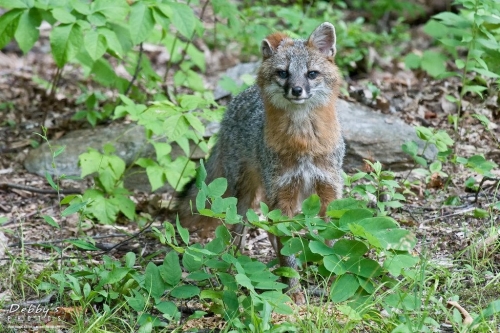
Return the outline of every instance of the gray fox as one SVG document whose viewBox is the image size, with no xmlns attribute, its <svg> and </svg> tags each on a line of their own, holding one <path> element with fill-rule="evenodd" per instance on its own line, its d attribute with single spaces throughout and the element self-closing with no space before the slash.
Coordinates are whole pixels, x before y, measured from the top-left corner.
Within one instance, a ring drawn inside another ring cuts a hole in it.
<svg viewBox="0 0 500 333">
<path fill-rule="evenodd" d="M 336 37 L 334 26 L 326 21 L 315 29 L 307 40 L 293 39 L 284 33 L 275 32 L 261 42 L 262 64 L 258 72 L 256 83 L 235 97 L 229 104 L 221 125 L 217 141 L 206 164 L 207 184 L 216 178 L 225 177 L 229 183 L 225 196 L 236 196 L 238 214 L 245 216 L 247 209 L 258 207 L 259 201 L 265 202 L 271 209 L 280 209 L 283 214 L 291 217 L 300 210 L 302 201 L 312 194 L 317 193 L 321 201 L 320 215 L 324 216 L 328 203 L 342 196 L 343 180 L 341 173 L 345 148 L 335 107 L 341 81 L 341 76 L 334 62 Z M 179 201 L 178 211 L 181 224 L 205 238 L 221 222 L 216 219 L 191 214 L 189 200 L 194 202 L 197 192 L 193 181 L 185 190 Z M 296 258 L 280 254 L 282 243 L 272 235 L 269 235 L 281 265 L 296 268 Z M 297 278 L 288 281 L 294 301 L 298 304 L 305 303 Z M 238 224 L 234 232 L 244 239 L 243 228 Z"/>
</svg>

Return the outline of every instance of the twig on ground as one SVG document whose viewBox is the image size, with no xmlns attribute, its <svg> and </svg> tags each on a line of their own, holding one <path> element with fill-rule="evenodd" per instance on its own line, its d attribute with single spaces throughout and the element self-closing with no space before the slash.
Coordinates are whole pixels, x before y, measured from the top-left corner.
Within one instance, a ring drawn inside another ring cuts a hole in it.
<svg viewBox="0 0 500 333">
<path fill-rule="evenodd" d="M 37 193 L 53 195 L 64 194 L 82 194 L 81 190 L 79 189 L 61 189 L 57 191 L 53 189 L 42 189 L 30 186 L 11 183 L 0 183 L 0 189 L 4 189 L 11 188 Z"/>
</svg>

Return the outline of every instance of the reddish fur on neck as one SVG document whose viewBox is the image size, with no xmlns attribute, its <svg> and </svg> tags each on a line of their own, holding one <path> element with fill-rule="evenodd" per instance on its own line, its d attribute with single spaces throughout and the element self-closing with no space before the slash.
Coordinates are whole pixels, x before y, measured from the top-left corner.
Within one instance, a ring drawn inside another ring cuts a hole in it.
<svg viewBox="0 0 500 333">
<path fill-rule="evenodd" d="M 283 158 L 292 158 L 307 155 L 316 157 L 328 155 L 333 151 L 340 138 L 340 127 L 338 122 L 335 108 L 336 98 L 335 94 L 331 95 L 330 102 L 319 108 L 310 111 L 310 115 L 306 117 L 302 125 L 299 127 L 295 124 L 290 116 L 290 112 L 299 112 L 301 111 L 283 110 L 278 108 L 265 99 L 264 101 L 266 113 L 265 135 L 267 144 Z"/>
</svg>

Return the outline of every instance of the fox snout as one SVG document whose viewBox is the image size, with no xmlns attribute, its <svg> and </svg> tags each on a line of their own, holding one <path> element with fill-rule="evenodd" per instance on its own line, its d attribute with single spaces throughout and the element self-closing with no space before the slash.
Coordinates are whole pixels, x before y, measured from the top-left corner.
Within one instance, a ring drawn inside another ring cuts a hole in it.
<svg viewBox="0 0 500 333">
<path fill-rule="evenodd" d="M 285 97 L 290 100 L 295 102 L 299 101 L 303 102 L 306 99 L 310 98 L 310 88 L 309 84 L 304 84 L 300 85 L 294 84 L 290 84 L 292 85 L 286 85 L 285 88 Z"/>
</svg>

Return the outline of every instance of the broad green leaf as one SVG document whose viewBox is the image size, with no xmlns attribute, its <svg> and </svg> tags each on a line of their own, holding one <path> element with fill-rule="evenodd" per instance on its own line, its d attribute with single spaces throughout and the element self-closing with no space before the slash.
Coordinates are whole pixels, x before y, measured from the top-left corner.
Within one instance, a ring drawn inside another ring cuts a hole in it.
<svg viewBox="0 0 500 333">
<path fill-rule="evenodd" d="M 370 210 L 366 209 L 352 209 L 343 214 L 339 222 L 339 227 L 343 230 L 348 230 L 348 225 L 352 223 L 356 223 L 366 218 L 374 216 L 373 215 L 373 214 Z"/>
<path fill-rule="evenodd" d="M 181 299 L 185 299 L 190 298 L 196 296 L 200 294 L 200 290 L 201 289 L 196 286 L 190 285 L 183 285 L 172 289 L 171 294 L 171 296 Z"/>
<path fill-rule="evenodd" d="M 343 261 L 336 255 L 328 255 L 323 258 L 323 264 L 326 269 L 330 272 L 334 273 L 334 274 L 339 276 L 345 274 L 347 271 Z"/>
<path fill-rule="evenodd" d="M 84 44 L 87 51 L 90 56 L 94 61 L 102 57 L 102 56 L 106 51 L 107 47 L 106 42 L 106 38 L 95 30 L 89 30 L 86 34 L 84 38 Z"/>
<path fill-rule="evenodd" d="M 125 277 L 131 270 L 129 267 L 118 267 L 114 269 L 109 273 L 108 277 L 107 284 L 113 284 L 122 281 Z"/>
<path fill-rule="evenodd" d="M 315 253 L 323 255 L 323 256 L 335 254 L 335 253 L 332 248 L 328 246 L 324 243 L 319 241 L 312 241 L 309 243 L 309 247 L 313 253 Z"/>
<path fill-rule="evenodd" d="M 293 237 L 283 243 L 283 247 L 280 251 L 282 255 L 289 256 L 299 252 L 299 251 L 303 250 L 303 248 L 305 240 L 298 237 Z"/>
<path fill-rule="evenodd" d="M 124 258 L 125 258 L 125 266 L 129 268 L 132 268 L 134 265 L 136 261 L 136 254 L 133 252 L 127 252 L 127 253 Z"/>
<path fill-rule="evenodd" d="M 154 26 L 154 21 L 151 9 L 143 2 L 136 2 L 131 6 L 130 19 L 129 17 L 130 33 L 131 37 L 134 44 L 138 44 L 144 41 L 150 35 L 152 30 Z"/>
<path fill-rule="evenodd" d="M 14 35 L 17 42 L 20 48 L 25 54 L 33 47 L 34 43 L 38 40 L 39 34 L 38 26 L 40 26 L 42 19 L 38 9 L 34 8 L 31 8 L 20 16 L 15 34 Z"/>
<path fill-rule="evenodd" d="M 227 188 L 227 180 L 224 178 L 217 178 L 212 181 L 208 186 L 208 195 L 211 197 L 218 197 L 222 196 L 225 192 Z"/>
<path fill-rule="evenodd" d="M 99 34 L 105 37 L 108 50 L 115 54 L 120 59 L 123 55 L 123 49 L 121 44 L 119 41 L 117 36 L 115 32 L 105 27 L 99 27 L 97 31 L 99 32 Z"/>
<path fill-rule="evenodd" d="M 132 220 L 135 218 L 135 208 L 136 208 L 135 204 L 128 196 L 122 195 L 119 195 L 115 196 L 110 199 L 112 203 L 119 207 L 121 212 L 129 219 Z"/>
<path fill-rule="evenodd" d="M 317 194 L 313 194 L 303 202 L 302 206 L 302 210 L 305 215 L 308 216 L 314 216 L 318 214 L 320 210 L 321 206 L 320 198 Z"/>
<path fill-rule="evenodd" d="M 180 281 L 182 276 L 182 271 L 179 262 L 179 258 L 176 252 L 171 251 L 165 256 L 161 271 L 160 269 L 160 274 L 164 281 L 170 285 L 173 286 L 177 285 Z"/>
<path fill-rule="evenodd" d="M 80 50 L 83 44 L 83 37 L 81 31 L 81 29 L 78 24 L 66 24 L 54 27 L 51 32 L 49 37 L 54 59 L 58 67 L 62 67 L 76 56 Z"/>
<path fill-rule="evenodd" d="M 13 9 L 4 14 L 0 16 L 0 48 L 2 48 L 9 43 L 14 36 L 14 34 L 17 28 L 20 16 L 26 11 L 22 9 Z"/>
<path fill-rule="evenodd" d="M 418 69 L 421 65 L 421 57 L 420 57 L 414 53 L 409 53 L 409 54 L 405 56 L 404 61 L 406 68 L 411 69 Z"/>
<path fill-rule="evenodd" d="M 92 201 L 87 208 L 86 212 L 92 213 L 101 223 L 106 224 L 110 224 L 116 221 L 117 215 L 119 211 L 119 206 L 118 206 L 110 200 L 104 197 L 102 193 L 96 190 L 87 190 L 84 195 L 84 199 L 92 199 Z"/>
<path fill-rule="evenodd" d="M 360 285 L 359 284 L 358 279 L 354 276 L 350 274 L 344 274 L 336 279 L 332 286 L 330 294 L 330 299 L 334 302 L 338 303 L 346 300 L 353 296 Z"/>
<path fill-rule="evenodd" d="M 187 5 L 183 3 L 167 3 L 172 13 L 169 17 L 173 24 L 182 35 L 187 38 L 191 39 L 195 29 L 197 19 L 194 14 L 192 9 Z M 166 16 L 170 14 L 165 12 Z"/>
<path fill-rule="evenodd" d="M 252 291 L 254 291 L 254 287 L 252 284 L 250 278 L 243 274 L 237 274 L 236 273 L 235 278 L 238 284 Z"/>
<path fill-rule="evenodd" d="M 105 25 L 106 25 L 107 21 L 106 17 L 102 14 L 98 12 L 87 16 L 87 19 L 89 23 L 93 26 L 97 27 L 101 27 Z"/>
<path fill-rule="evenodd" d="M 126 0 L 96 0 L 91 3 L 91 8 L 92 12 L 99 12 L 106 16 L 109 19 L 117 22 L 124 21 L 129 11 L 129 6 Z"/>
<path fill-rule="evenodd" d="M 419 262 L 419 258 L 409 255 L 397 255 L 387 258 L 384 262 L 383 267 L 389 271 L 389 273 L 396 277 L 402 274 L 402 270 L 415 266 Z"/>
<path fill-rule="evenodd" d="M 331 247 L 332 251 L 337 255 L 345 257 L 360 257 L 365 254 L 369 250 L 365 243 L 357 240 L 340 239 Z"/>
<path fill-rule="evenodd" d="M 166 286 L 161 277 L 160 272 L 157 266 L 153 262 L 149 262 L 146 268 L 144 276 L 143 288 L 154 298 L 157 299 L 161 297 L 168 286 Z"/>
<path fill-rule="evenodd" d="M 438 76 L 446 71 L 446 58 L 443 54 L 432 51 L 424 51 L 421 61 L 421 67 L 430 75 L 434 77 Z"/>
<path fill-rule="evenodd" d="M 163 301 L 158 304 L 155 305 L 155 308 L 159 310 L 162 314 L 167 315 L 172 319 L 176 316 L 179 311 L 176 305 L 172 302 L 167 301 Z"/>
<path fill-rule="evenodd" d="M 30 8 L 34 6 L 34 0 L 0 0 L 0 7 L 11 8 L 22 8 L 26 9 Z"/>
<path fill-rule="evenodd" d="M 381 275 L 383 271 L 379 264 L 375 261 L 371 259 L 363 258 L 353 258 L 353 260 L 348 260 L 345 264 L 348 271 L 354 274 L 367 278 L 372 278 Z"/>
<path fill-rule="evenodd" d="M 63 24 L 66 24 L 75 23 L 77 18 L 65 9 L 59 7 L 53 9 L 52 12 L 53 17 L 58 21 Z"/>
</svg>

